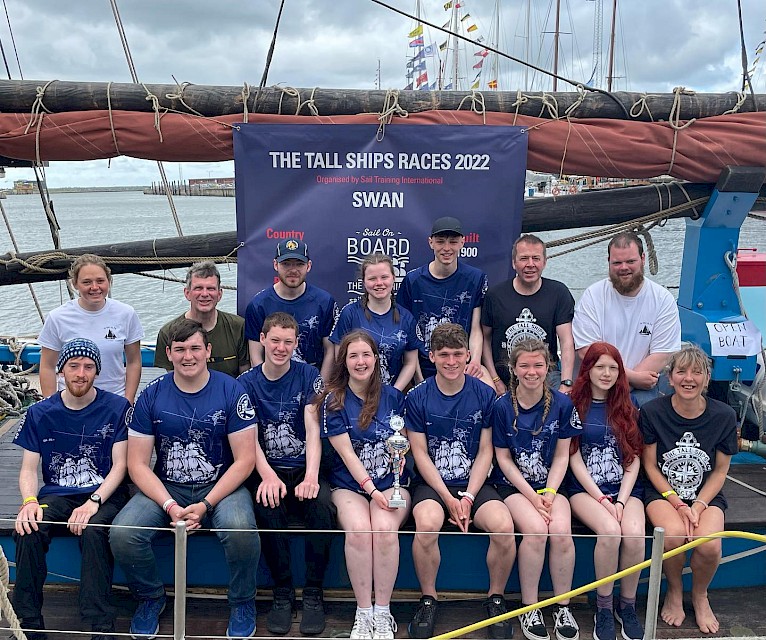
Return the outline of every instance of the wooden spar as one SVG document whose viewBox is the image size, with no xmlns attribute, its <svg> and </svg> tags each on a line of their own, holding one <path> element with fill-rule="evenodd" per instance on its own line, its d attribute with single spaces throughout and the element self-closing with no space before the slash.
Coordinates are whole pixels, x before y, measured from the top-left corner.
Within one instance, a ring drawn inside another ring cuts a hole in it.
<svg viewBox="0 0 766 640">
<path fill-rule="evenodd" d="M 153 108 L 149 94 L 157 98 L 160 109 L 168 109 L 210 117 L 243 113 L 243 86 L 230 86 L 112 83 L 44 81 L 0 80 L 0 113 L 30 113 L 38 97 L 38 89 L 45 88 L 41 103 L 52 113 L 72 111 L 106 110 L 110 108 L 110 97 L 112 110 L 143 112 L 151 112 Z M 306 105 L 311 99 L 320 115 L 351 115 L 382 112 L 388 91 L 384 90 L 362 90 L 319 88 L 297 88 L 298 95 L 287 94 L 281 87 L 271 86 L 261 90 L 255 105 L 257 90 L 251 87 L 247 105 L 249 113 L 295 115 L 300 105 L 304 105 L 299 115 L 312 115 Z M 582 103 L 569 115 L 574 118 L 599 118 L 647 121 L 668 120 L 676 97 L 673 93 L 647 95 L 639 92 L 614 92 L 611 97 L 603 93 L 587 92 Z M 524 92 L 528 99 L 517 106 L 519 94 L 515 91 L 484 91 L 482 95 L 487 112 L 515 113 L 544 118 L 551 117 L 550 109 L 543 107 L 543 94 L 548 104 L 556 103 L 559 117 L 581 98 L 578 92 Z M 718 94 L 679 94 L 680 110 L 675 114 L 682 120 L 715 116 L 736 108 L 738 93 L 731 92 Z M 463 99 L 471 92 L 449 91 L 410 91 L 400 90 L 399 105 L 410 113 L 439 110 L 467 109 Z M 747 94 L 739 112 L 766 111 L 766 94 L 757 94 L 755 101 Z M 644 99 L 646 106 L 636 117 L 628 115 L 632 107 Z"/>
<path fill-rule="evenodd" d="M 231 255 L 231 261 L 236 261 L 234 250 L 238 245 L 236 231 L 228 232 L 64 249 L 55 255 L 51 250 L 30 252 L 13 255 L 9 253 L 0 256 L 0 286 L 14 284 L 65 279 L 71 260 L 68 256 L 76 256 L 86 253 L 94 253 L 106 259 L 115 274 L 186 267 L 193 261 Z M 556 229 L 579 229 L 584 227 L 617 224 L 701 198 L 709 198 L 714 185 L 702 183 L 670 183 L 655 185 L 590 191 L 558 198 L 532 198 L 525 200 L 522 227 L 522 232 L 537 232 Z M 42 273 L 28 270 L 21 261 L 47 269 L 60 270 L 56 273 Z M 694 211 L 689 209 L 672 214 L 673 218 L 694 216 Z M 766 207 L 766 185 L 761 190 L 758 203 L 761 208 Z M 700 214 L 705 205 L 703 201 L 696 207 Z M 169 261 L 151 261 L 155 256 Z M 116 257 L 127 262 L 113 262 Z M 52 254 L 50 258 L 44 259 L 45 254 Z M 128 260 L 140 256 L 141 260 Z"/>
</svg>

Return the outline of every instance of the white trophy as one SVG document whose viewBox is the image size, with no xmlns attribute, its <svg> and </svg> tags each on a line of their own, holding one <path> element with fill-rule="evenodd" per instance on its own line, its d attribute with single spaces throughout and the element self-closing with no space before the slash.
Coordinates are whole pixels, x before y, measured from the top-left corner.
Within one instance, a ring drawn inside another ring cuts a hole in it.
<svg viewBox="0 0 766 640">
<path fill-rule="evenodd" d="M 404 420 L 401 416 L 393 415 L 390 419 L 389 425 L 394 432 L 386 441 L 387 449 L 391 455 L 392 465 L 392 469 L 394 474 L 393 493 L 389 501 L 389 507 L 396 508 L 406 508 L 406 501 L 400 492 L 400 469 L 402 460 L 410 448 L 409 441 L 401 432 L 405 425 Z"/>
</svg>

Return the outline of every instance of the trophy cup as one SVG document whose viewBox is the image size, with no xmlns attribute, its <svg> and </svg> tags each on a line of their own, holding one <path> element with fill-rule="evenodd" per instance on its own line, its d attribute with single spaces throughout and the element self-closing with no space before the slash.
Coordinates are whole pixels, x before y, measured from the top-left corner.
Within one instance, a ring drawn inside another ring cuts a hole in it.
<svg viewBox="0 0 766 640">
<path fill-rule="evenodd" d="M 393 493 L 389 501 L 389 507 L 394 508 L 402 508 L 406 507 L 406 501 L 400 493 L 400 471 L 401 461 L 410 448 L 409 442 L 407 438 L 400 433 L 404 426 L 404 420 L 401 416 L 393 415 L 390 419 L 389 425 L 394 432 L 386 441 L 387 449 L 391 455 L 392 463 L 392 470 L 394 474 Z"/>
</svg>

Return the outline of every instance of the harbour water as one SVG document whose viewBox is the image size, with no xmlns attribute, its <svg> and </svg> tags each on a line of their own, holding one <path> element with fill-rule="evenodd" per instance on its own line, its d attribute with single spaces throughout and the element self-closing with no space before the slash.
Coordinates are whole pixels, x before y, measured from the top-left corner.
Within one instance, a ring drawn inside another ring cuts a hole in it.
<svg viewBox="0 0 766 640">
<path fill-rule="evenodd" d="M 53 195 L 55 211 L 60 225 L 61 246 L 65 248 L 175 236 L 177 232 L 165 197 L 144 195 L 139 192 L 104 192 L 100 193 L 63 193 Z M 153 340 L 158 330 L 165 322 L 189 307 L 183 296 L 181 284 L 135 275 L 115 276 L 112 292 L 114 297 L 133 306 L 141 319 L 148 340 Z M 3 204 L 21 252 L 36 251 L 53 247 L 39 195 L 8 196 Z M 235 228 L 235 202 L 233 198 L 179 197 L 175 201 L 184 235 L 231 230 Z M 563 281 L 577 299 L 588 285 L 606 275 L 606 244 L 602 243 L 549 261 L 544 275 Z M 42 325 L 26 285 L 14 285 L 0 288 L 0 335 L 37 335 Z M 659 272 L 651 278 L 677 294 L 683 248 L 684 220 L 672 220 L 663 227 L 651 230 L 659 261 Z M 44 314 L 69 299 L 63 281 L 33 285 Z M 743 225 L 739 246 L 766 250 L 766 222 L 749 218 Z M 236 286 L 236 265 L 220 265 L 224 285 Z M 236 291 L 226 290 L 219 308 L 234 312 L 236 307 Z M 570 237 L 582 229 L 540 234 L 546 240 Z M 0 254 L 14 249 L 4 227 L 0 235 Z M 339 265 L 353 275 L 356 265 Z M 185 277 L 182 269 L 167 274 L 180 278 Z M 562 251 L 565 247 L 551 249 L 552 254 Z"/>
</svg>

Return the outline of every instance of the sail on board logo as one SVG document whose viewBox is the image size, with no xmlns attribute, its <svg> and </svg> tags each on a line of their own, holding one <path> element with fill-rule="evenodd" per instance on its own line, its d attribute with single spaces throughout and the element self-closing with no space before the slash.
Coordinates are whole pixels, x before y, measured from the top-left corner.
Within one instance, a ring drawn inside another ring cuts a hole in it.
<svg viewBox="0 0 766 640">
<path fill-rule="evenodd" d="M 372 228 L 366 227 L 356 231 L 346 239 L 347 251 L 347 262 L 360 265 L 367 256 L 376 253 L 380 253 L 386 255 L 392 260 L 395 280 L 393 291 L 397 291 L 407 272 L 410 259 L 410 240 L 400 231 L 389 228 Z M 347 281 L 347 292 L 350 298 L 349 302 L 357 299 L 364 291 L 363 285 L 360 279 Z"/>
<path fill-rule="evenodd" d="M 297 249 L 298 248 L 298 244 L 296 241 L 292 240 L 288 240 L 285 245 L 285 246 L 288 250 L 293 251 Z"/>
</svg>

